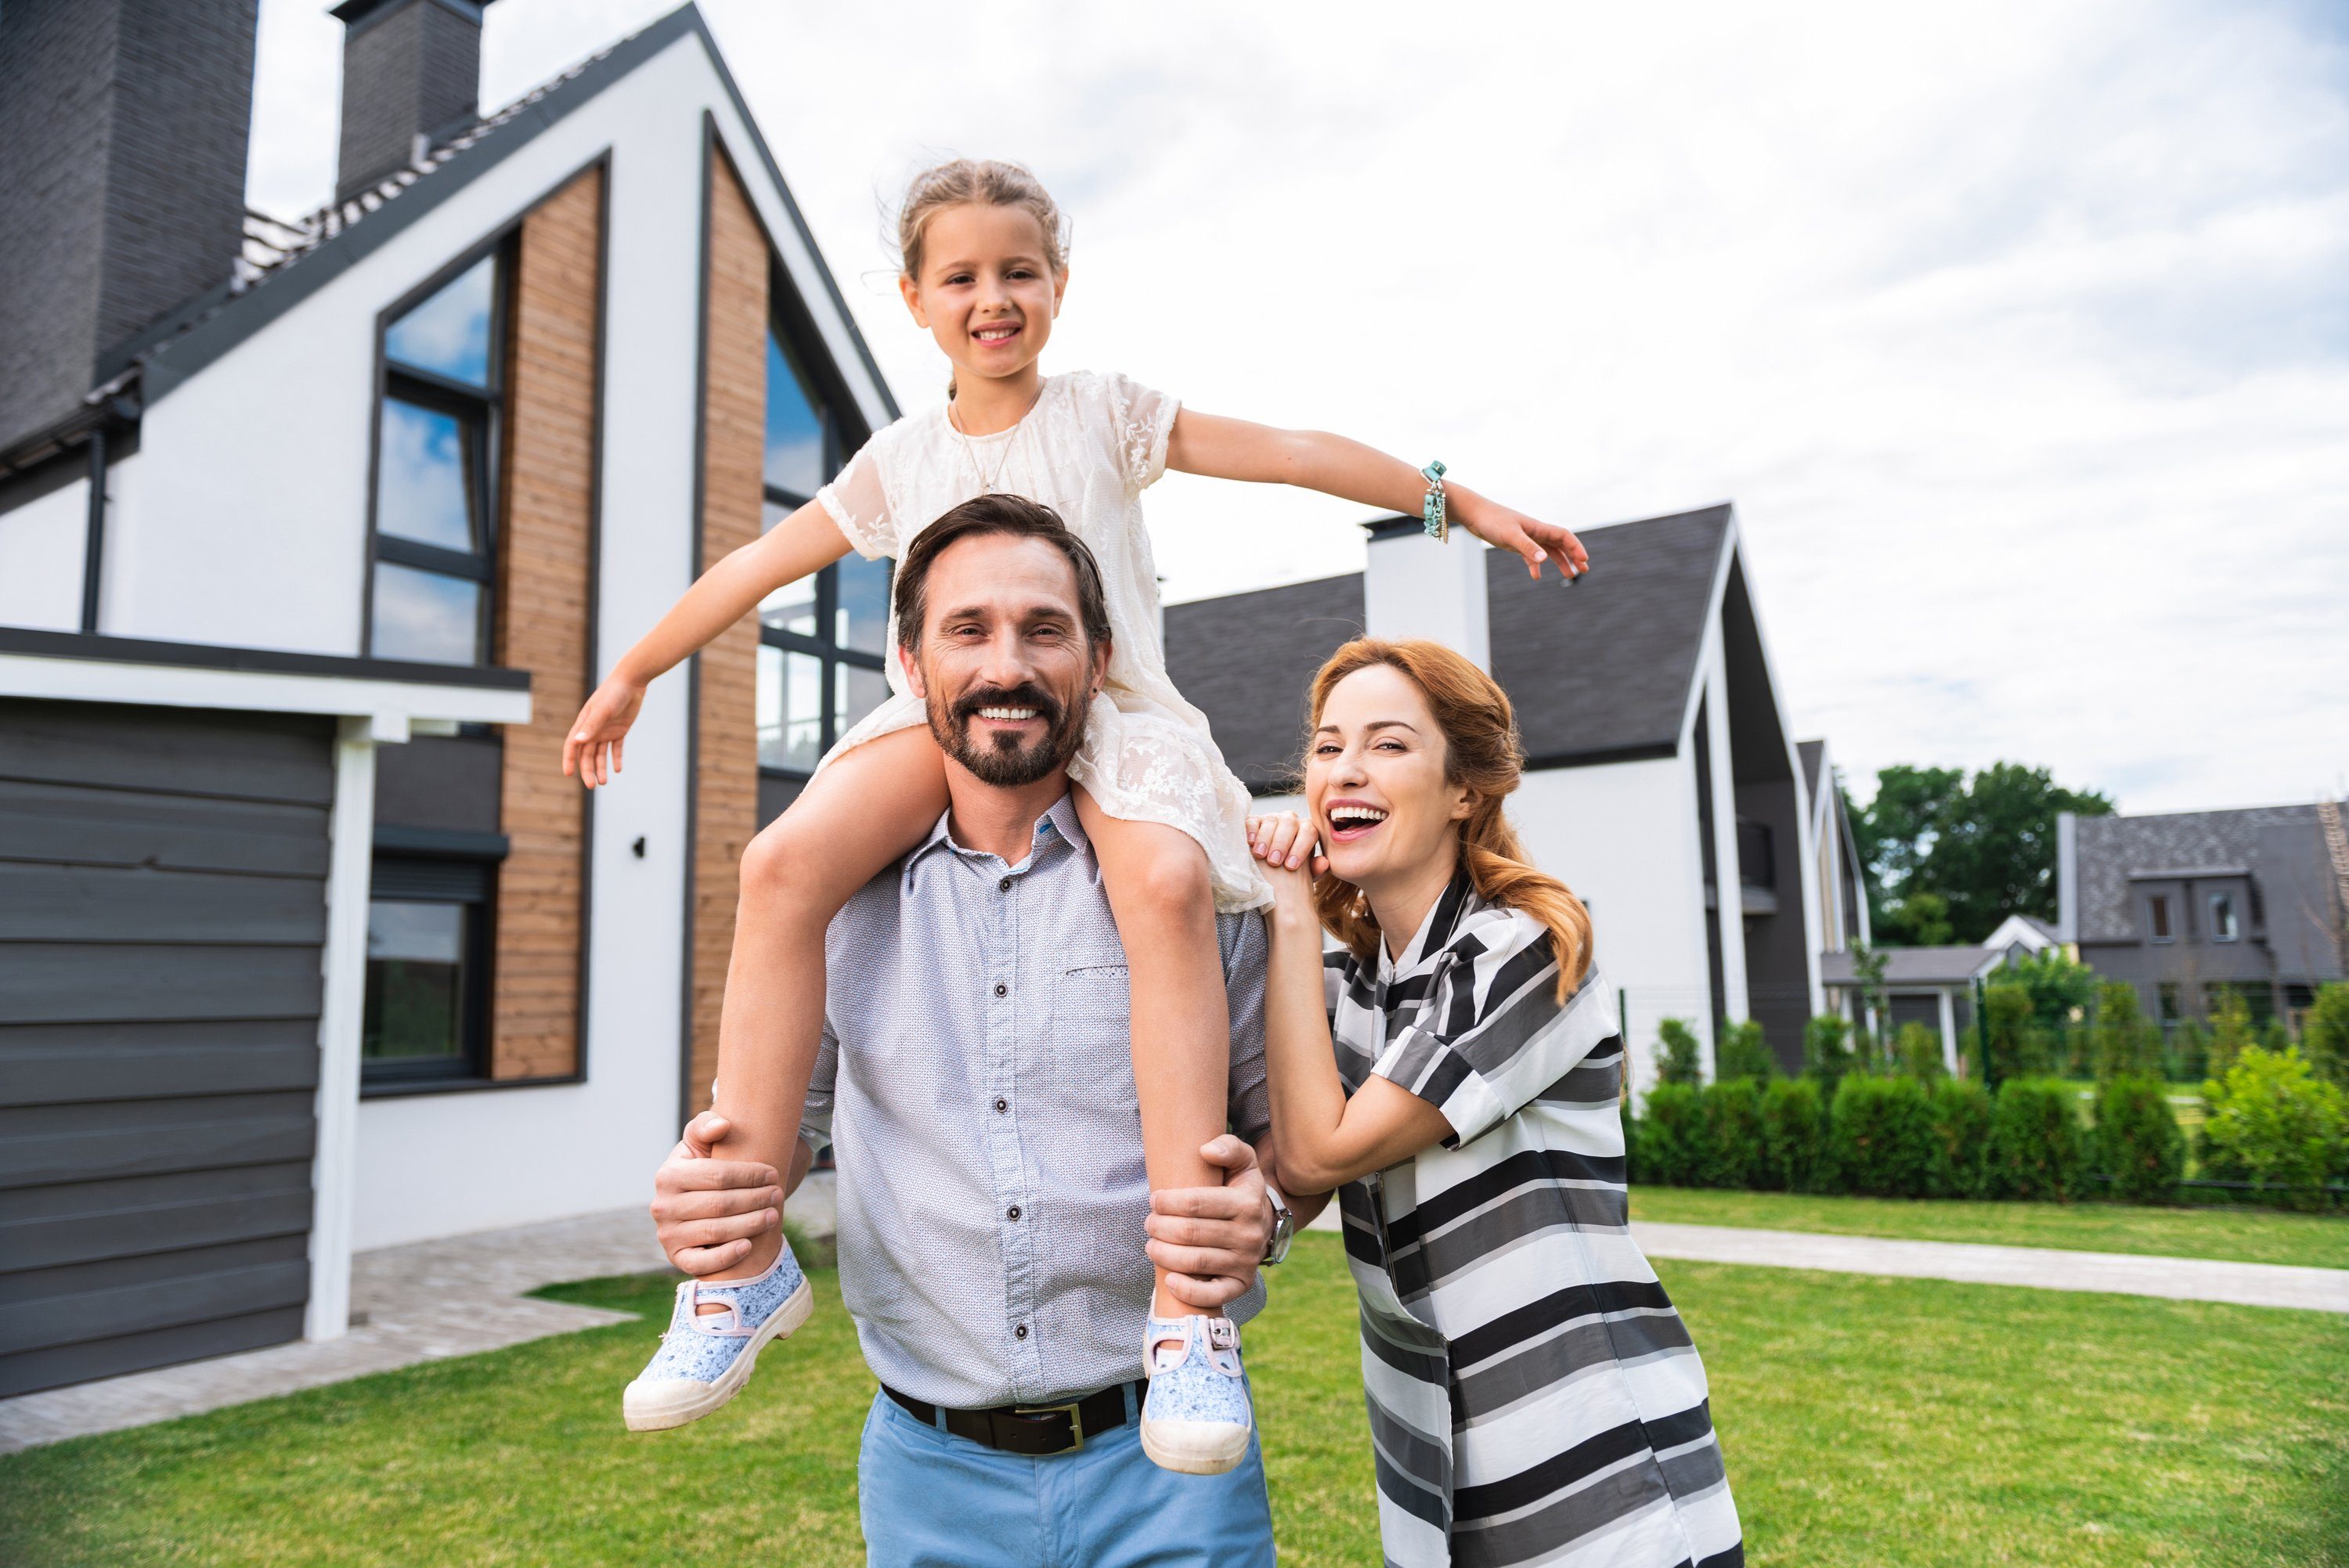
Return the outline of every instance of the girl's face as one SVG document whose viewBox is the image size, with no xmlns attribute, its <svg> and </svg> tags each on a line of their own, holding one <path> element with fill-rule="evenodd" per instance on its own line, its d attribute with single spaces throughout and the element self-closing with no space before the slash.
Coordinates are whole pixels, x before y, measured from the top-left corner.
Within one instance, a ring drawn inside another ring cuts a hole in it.
<svg viewBox="0 0 2349 1568">
<path fill-rule="evenodd" d="M 1356 670 L 1332 688 L 1309 747 L 1306 774 L 1307 806 L 1334 875 L 1374 896 L 1379 887 L 1431 876 L 1437 866 L 1447 878 L 1457 856 L 1458 824 L 1468 816 L 1474 800 L 1466 788 L 1446 780 L 1446 742 L 1418 686 L 1394 666 L 1380 664 Z"/>
<path fill-rule="evenodd" d="M 1048 340 L 1068 280 L 1049 269 L 1047 239 L 1037 218 L 1022 208 L 967 203 L 943 209 L 931 215 L 923 232 L 921 275 L 900 278 L 901 292 L 916 322 L 928 329 L 960 375 L 999 379 L 1018 376 L 1034 364 Z"/>
</svg>

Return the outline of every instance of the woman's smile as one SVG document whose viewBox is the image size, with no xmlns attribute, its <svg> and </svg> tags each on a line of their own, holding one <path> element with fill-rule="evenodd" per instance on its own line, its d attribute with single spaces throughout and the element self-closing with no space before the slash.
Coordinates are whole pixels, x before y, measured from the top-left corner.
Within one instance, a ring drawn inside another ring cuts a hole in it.
<svg viewBox="0 0 2349 1568">
<path fill-rule="evenodd" d="M 1327 802 L 1324 809 L 1328 835 L 1333 841 L 1349 843 L 1360 841 L 1377 830 L 1389 815 L 1388 810 L 1355 797 L 1345 797 Z"/>
</svg>

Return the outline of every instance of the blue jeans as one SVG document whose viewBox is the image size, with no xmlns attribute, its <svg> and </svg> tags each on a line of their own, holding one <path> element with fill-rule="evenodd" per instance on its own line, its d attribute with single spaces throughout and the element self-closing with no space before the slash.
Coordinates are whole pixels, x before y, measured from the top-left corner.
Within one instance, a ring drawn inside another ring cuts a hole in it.
<svg viewBox="0 0 2349 1568">
<path fill-rule="evenodd" d="M 1118 1429 L 1088 1439 L 1078 1451 L 1031 1459 L 994 1450 L 918 1421 L 886 1395 L 877 1393 L 862 1436 L 858 1487 L 869 1568 L 1274 1568 L 1274 1548 L 1261 1453 L 1254 1444 L 1242 1466 L 1220 1477 L 1187 1476 L 1159 1469 L 1142 1450 L 1135 1411 Z"/>
</svg>

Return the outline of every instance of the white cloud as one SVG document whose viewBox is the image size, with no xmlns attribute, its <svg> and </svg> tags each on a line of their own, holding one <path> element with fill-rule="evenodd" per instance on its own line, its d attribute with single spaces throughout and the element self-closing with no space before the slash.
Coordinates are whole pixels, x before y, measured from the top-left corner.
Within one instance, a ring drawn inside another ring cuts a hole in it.
<svg viewBox="0 0 2349 1568">
<path fill-rule="evenodd" d="M 1012 157 L 1034 165 L 1076 217 L 1075 282 L 1049 364 L 1114 366 L 1220 412 L 1346 431 L 1572 526 L 1736 500 L 1785 692 L 1805 733 L 1826 733 L 1856 776 L 1889 762 L 2033 761 L 2143 810 L 2307 798 L 2349 772 L 2349 35 L 2315 6 L 2218 0 L 1908 6 L 1197 5 L 851 7 L 719 0 L 710 21 L 877 354 L 909 407 L 941 397 L 945 366 L 895 300 L 882 211 L 913 168 L 947 151 Z M 1177 599 L 1353 569 L 1361 551 L 1344 503 L 1175 477 L 1152 497 L 1158 558 Z M 254 200 L 283 211 L 316 204 L 330 184 L 337 27 L 311 1 L 264 5 Z M 667 7 L 657 0 L 505 0 L 488 14 L 484 101 L 507 99 Z"/>
</svg>

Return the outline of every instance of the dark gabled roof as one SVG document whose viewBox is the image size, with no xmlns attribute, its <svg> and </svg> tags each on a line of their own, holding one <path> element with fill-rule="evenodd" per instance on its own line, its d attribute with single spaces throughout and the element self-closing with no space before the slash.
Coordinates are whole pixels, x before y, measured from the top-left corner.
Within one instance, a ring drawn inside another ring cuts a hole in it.
<svg viewBox="0 0 2349 1568">
<path fill-rule="evenodd" d="M 1808 799 L 1816 804 L 1820 796 L 1822 765 L 1826 746 L 1823 740 L 1799 741 L 1797 747 L 1803 779 Z"/>
<path fill-rule="evenodd" d="M 1905 948 L 1887 947 L 1878 949 L 1887 960 L 1885 980 L 1888 986 L 1950 985 L 1967 982 L 1991 960 L 1991 950 L 1980 944 Z M 1853 954 L 1847 951 L 1821 954 L 1821 984 L 1837 986 L 1857 985 Z"/>
<path fill-rule="evenodd" d="M 1542 766 L 1667 755 L 1676 748 L 1704 637 L 1713 589 L 1733 509 L 1723 504 L 1698 511 L 1581 531 L 1593 568 L 1587 582 L 1568 588 L 1549 573 L 1538 583 L 1529 577 L 1520 558 L 1489 551 L 1486 561 L 1492 671 L 1515 701 L 1529 764 Z"/>
<path fill-rule="evenodd" d="M 2136 913 L 2130 889 L 2131 877 L 2248 874 L 2263 883 L 2271 908 L 2313 897 L 2320 904 L 2330 902 L 2323 888 L 2326 854 L 2314 803 L 2295 805 L 2134 816 L 2083 817 L 2076 820 L 2077 940 L 2087 943 L 2137 941 Z M 2315 892 L 2303 895 L 2303 882 Z"/>
<path fill-rule="evenodd" d="M 1550 573 L 1537 584 L 1513 553 L 1486 552 L 1490 643 L 1495 676 L 1512 695 L 1531 765 L 1552 766 L 1670 755 L 1677 746 L 1731 510 L 1722 507 L 1585 531 L 1594 569 L 1588 584 L 1568 588 Z M 1168 670 L 1185 696 L 1206 713 L 1218 745 L 1238 777 L 1257 793 L 1284 789 L 1297 762 L 1303 736 L 1307 682 L 1330 653 L 1363 629 L 1363 578 L 1358 573 L 1167 607 L 1165 626 Z"/>
<path fill-rule="evenodd" d="M 1167 606 L 1164 613 L 1168 671 L 1184 696 L 1208 715 L 1215 739 L 1229 765 L 1253 792 L 1272 793 L 1288 789 L 1301 754 L 1309 679 L 1332 651 L 1363 632 L 1363 576 L 1356 573 Z"/>
<path fill-rule="evenodd" d="M 289 225 L 254 214 L 233 282 L 184 304 L 105 357 L 101 376 L 140 364 L 143 397 L 151 403 L 275 319 L 631 71 L 688 34 L 698 37 L 748 133 L 754 154 L 775 188 L 890 418 L 900 411 L 746 102 L 697 5 L 688 2 L 454 135 L 378 184 Z"/>
</svg>

